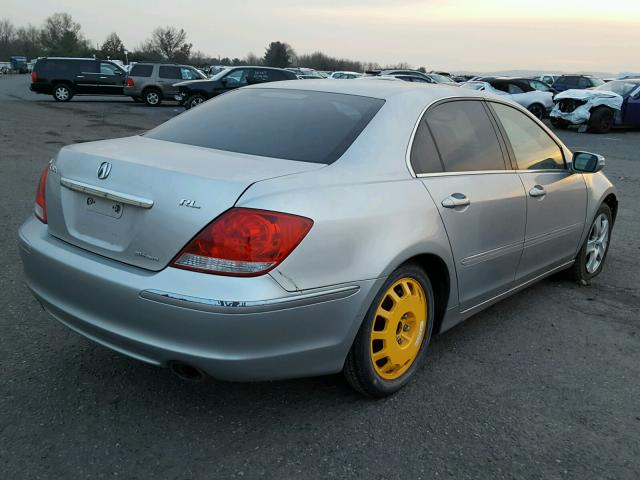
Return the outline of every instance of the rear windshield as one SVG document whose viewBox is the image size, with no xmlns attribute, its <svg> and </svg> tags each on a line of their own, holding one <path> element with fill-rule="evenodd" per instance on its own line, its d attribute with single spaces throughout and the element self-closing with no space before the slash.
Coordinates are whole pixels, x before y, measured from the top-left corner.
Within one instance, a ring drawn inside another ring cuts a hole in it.
<svg viewBox="0 0 640 480">
<path fill-rule="evenodd" d="M 383 105 L 385 100 L 361 96 L 311 91 L 280 89 L 240 89 L 215 98 L 180 115 L 145 134 L 150 138 L 246 154 L 323 164 L 331 164 L 345 152 Z"/>
</svg>

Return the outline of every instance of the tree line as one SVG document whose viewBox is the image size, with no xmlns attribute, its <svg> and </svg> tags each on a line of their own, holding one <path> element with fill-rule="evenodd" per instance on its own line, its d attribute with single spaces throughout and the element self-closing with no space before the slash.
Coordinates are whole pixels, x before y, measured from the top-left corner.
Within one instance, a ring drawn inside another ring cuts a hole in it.
<svg viewBox="0 0 640 480">
<path fill-rule="evenodd" d="M 262 65 L 283 68 L 295 66 L 334 71 L 339 70 L 362 71 L 382 68 L 380 64 L 332 57 L 321 52 L 298 55 L 288 43 L 277 41 L 269 43 L 262 58 L 250 52 L 244 58 L 212 57 L 200 51 L 194 51 L 192 43 L 188 42 L 186 30 L 172 26 L 159 27 L 152 31 L 149 38 L 133 48 L 127 49 L 116 32 L 110 33 L 101 44 L 93 45 L 82 32 L 81 25 L 66 13 L 55 13 L 46 19 L 40 27 L 32 25 L 17 27 L 8 19 L 0 19 L 0 61 L 7 61 L 11 55 L 23 55 L 30 59 L 45 56 L 95 57 L 107 59 L 138 62 L 145 61 L 167 61 L 202 66 L 218 64 L 231 66 L 246 65 Z M 385 65 L 385 68 L 409 68 L 407 64 Z"/>
</svg>

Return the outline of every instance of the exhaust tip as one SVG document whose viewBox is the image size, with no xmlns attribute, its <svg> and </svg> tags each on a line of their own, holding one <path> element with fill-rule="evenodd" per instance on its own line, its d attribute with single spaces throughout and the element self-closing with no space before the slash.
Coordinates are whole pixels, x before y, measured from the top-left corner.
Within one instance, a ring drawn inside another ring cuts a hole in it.
<svg viewBox="0 0 640 480">
<path fill-rule="evenodd" d="M 193 382 L 200 382 L 204 381 L 207 375 L 201 370 L 197 368 L 187 364 L 180 362 L 170 362 L 169 367 L 170 371 L 179 378 L 186 381 Z"/>
</svg>

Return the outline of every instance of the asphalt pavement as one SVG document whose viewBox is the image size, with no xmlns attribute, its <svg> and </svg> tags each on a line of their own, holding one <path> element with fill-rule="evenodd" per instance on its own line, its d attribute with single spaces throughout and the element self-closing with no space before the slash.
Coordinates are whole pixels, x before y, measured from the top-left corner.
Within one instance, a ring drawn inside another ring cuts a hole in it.
<svg viewBox="0 0 640 480">
<path fill-rule="evenodd" d="M 35 188 L 41 169 L 63 144 L 139 134 L 183 111 L 174 103 L 151 108 L 121 97 L 77 97 L 67 104 L 55 103 L 51 97 L 28 92 L 28 76 L 0 76 L 0 354 L 0 479 L 158 479 L 235 478 L 490 479 L 640 479 L 640 131 L 616 131 L 603 136 L 562 130 L 558 134 L 570 148 L 603 153 L 607 159 L 606 173 L 619 189 L 620 210 L 604 272 L 585 287 L 554 276 L 496 305 L 434 340 L 424 366 L 411 384 L 391 398 L 374 401 L 352 392 L 341 375 L 288 381 L 248 384 L 225 383 L 212 380 L 197 384 L 181 381 L 164 369 L 149 366 L 101 347 L 65 328 L 43 312 L 24 284 L 17 244 L 17 227 L 32 213 Z"/>
</svg>

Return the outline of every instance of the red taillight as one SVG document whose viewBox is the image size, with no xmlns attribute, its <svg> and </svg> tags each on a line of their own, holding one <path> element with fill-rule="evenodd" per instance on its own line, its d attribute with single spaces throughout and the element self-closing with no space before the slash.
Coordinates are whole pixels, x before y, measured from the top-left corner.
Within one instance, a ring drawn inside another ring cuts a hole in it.
<svg viewBox="0 0 640 480">
<path fill-rule="evenodd" d="M 313 225 L 313 221 L 308 218 L 284 213 L 246 208 L 232 208 L 212 222 L 193 238 L 171 263 L 174 267 L 208 273 L 238 276 L 255 276 L 263 274 L 274 268 L 287 257 L 302 240 Z"/>
<path fill-rule="evenodd" d="M 38 75 L 37 75 L 36 71 L 32 71 L 31 74 L 31 79 L 32 83 L 36 83 L 38 79 Z"/>
<path fill-rule="evenodd" d="M 49 164 L 47 164 L 41 174 L 40 177 L 36 193 L 35 203 L 34 210 L 35 216 L 41 221 L 46 224 L 47 223 L 46 206 L 46 200 L 45 196 L 46 190 L 46 184 L 48 176 L 49 170 Z"/>
<path fill-rule="evenodd" d="M 131 78 L 127 78 L 126 85 L 130 87 L 133 87 L 135 85 L 133 79 Z"/>
</svg>

